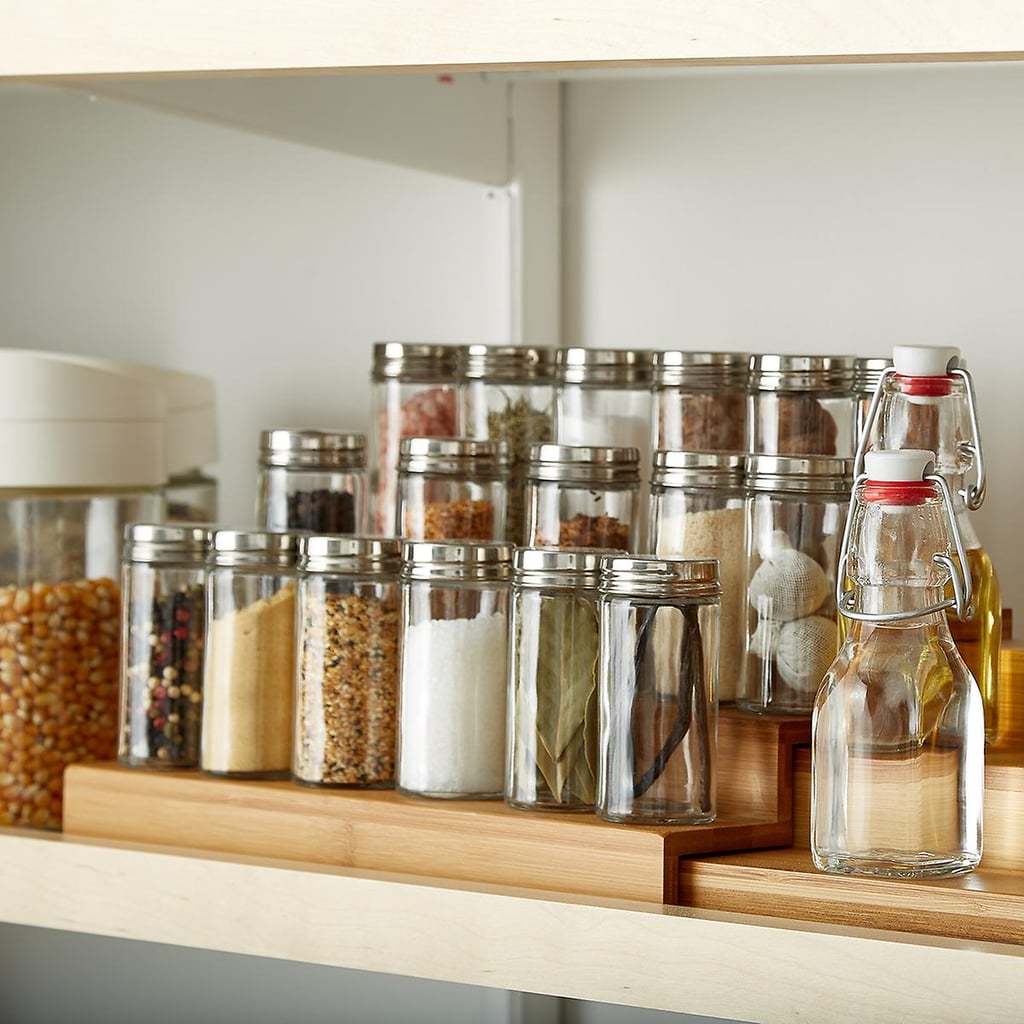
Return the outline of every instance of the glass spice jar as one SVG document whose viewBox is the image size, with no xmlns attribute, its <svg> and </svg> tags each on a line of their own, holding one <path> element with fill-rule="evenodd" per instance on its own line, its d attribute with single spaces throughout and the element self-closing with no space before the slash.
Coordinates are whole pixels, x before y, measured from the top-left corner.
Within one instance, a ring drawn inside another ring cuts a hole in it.
<svg viewBox="0 0 1024 1024">
<path fill-rule="evenodd" d="M 294 727 L 296 554 L 297 534 L 225 529 L 217 529 L 212 533 L 207 595 L 208 609 L 207 649 L 204 670 L 204 703 L 200 768 L 213 774 L 243 777 L 287 777 L 291 769 Z"/>
<path fill-rule="evenodd" d="M 601 555 L 614 553 L 592 549 L 518 548 L 513 556 L 509 702 L 505 799 L 511 806 L 524 809 L 593 810 L 595 802 L 599 731 L 597 684 L 599 653 L 597 589 Z"/>
<path fill-rule="evenodd" d="M 463 438 L 407 438 L 400 441 L 398 518 L 396 532 L 408 539 L 427 540 L 462 539 L 480 541 L 498 540 L 504 536 L 508 458 L 504 442 L 476 441 Z"/>
<path fill-rule="evenodd" d="M 122 578 L 121 709 L 118 760 L 125 766 L 155 768 L 193 768 L 199 764 L 206 621 L 206 560 L 210 535 L 206 526 L 130 524 L 125 529 Z"/>
<path fill-rule="evenodd" d="M 738 454 L 658 450 L 654 454 L 651 487 L 651 516 L 650 535 L 654 552 L 662 557 L 713 558 L 718 560 L 721 591 L 720 657 L 718 696 L 720 704 L 735 702 L 744 658 L 746 623 L 746 596 L 744 455 Z"/>
<path fill-rule="evenodd" d="M 653 357 L 652 402 L 653 448 L 681 451 L 741 452 L 746 450 L 747 379 L 750 356 L 746 353 L 727 352 L 715 353 L 676 351 L 655 351 Z"/>
<path fill-rule="evenodd" d="M 811 849 L 816 867 L 842 874 L 914 878 L 958 874 L 975 868 L 981 860 L 985 714 L 979 688 L 953 641 L 945 612 L 966 616 L 971 600 L 970 573 L 952 505 L 952 493 L 942 476 L 934 472 L 933 452 L 908 449 L 870 452 L 865 457 L 865 473 L 857 478 L 842 550 L 840 580 L 851 588 L 836 595 L 841 613 L 850 620 L 843 646 L 827 672 L 815 703 L 812 731 Z M 954 596 L 943 598 L 946 585 Z"/>
<path fill-rule="evenodd" d="M 360 433 L 306 429 L 270 429 L 262 432 L 260 438 L 260 461 L 257 490 L 257 521 L 262 529 L 270 531 L 307 530 L 320 533 L 351 534 L 361 529 L 364 520 L 366 459 L 366 437 Z"/>
<path fill-rule="evenodd" d="M 885 371 L 892 366 L 892 360 L 887 357 L 859 357 L 854 360 L 853 381 L 853 391 L 856 404 L 855 419 L 855 437 L 858 447 L 867 424 L 872 402 Z"/>
<path fill-rule="evenodd" d="M 398 576 L 402 543 L 396 539 L 326 536 L 299 537 L 298 560 L 298 666 L 296 725 L 292 771 L 295 781 L 321 786 L 384 787 L 394 783 L 397 723 L 398 651 L 400 621 Z"/>
<path fill-rule="evenodd" d="M 397 787 L 406 794 L 445 798 L 501 798 L 504 785 L 507 693 L 509 572 L 512 548 L 509 544 L 437 543 L 407 541 L 403 546 L 399 718 Z"/>
<path fill-rule="evenodd" d="M 854 361 L 851 357 L 759 354 L 751 356 L 748 389 L 748 451 L 761 454 L 852 457 L 856 446 L 853 380 Z"/>
<path fill-rule="evenodd" d="M 504 539 L 514 544 L 524 543 L 525 492 L 525 475 L 531 444 L 551 441 L 553 437 L 554 395 L 553 382 L 554 350 L 545 348 L 469 345 L 464 350 L 460 378 L 461 432 L 469 438 L 505 442 L 508 451 L 509 463 L 506 522 Z"/>
<path fill-rule="evenodd" d="M 637 448 L 615 448 L 550 444 L 532 446 L 527 471 L 526 503 L 527 521 L 527 547 L 578 547 L 634 550 L 638 542 L 638 524 L 641 517 L 639 455 Z"/>
<path fill-rule="evenodd" d="M 785 456 L 748 455 L 746 459 L 746 657 L 742 667 L 737 704 L 748 711 L 810 715 L 820 682 L 838 650 L 839 632 L 834 595 L 840 545 L 852 483 L 852 460 Z"/>
<path fill-rule="evenodd" d="M 398 495 L 397 483 L 400 439 L 407 437 L 453 437 L 459 435 L 456 380 L 461 346 L 384 342 L 373 346 L 370 452 L 371 523 L 373 532 L 382 535 L 395 535 Z"/>
<path fill-rule="evenodd" d="M 716 809 L 717 682 L 719 597 L 718 566 L 714 560 L 685 560 L 606 556 L 602 561 L 600 580 L 600 735 L 597 814 L 607 820 L 638 824 L 705 823 L 714 820 Z"/>
</svg>

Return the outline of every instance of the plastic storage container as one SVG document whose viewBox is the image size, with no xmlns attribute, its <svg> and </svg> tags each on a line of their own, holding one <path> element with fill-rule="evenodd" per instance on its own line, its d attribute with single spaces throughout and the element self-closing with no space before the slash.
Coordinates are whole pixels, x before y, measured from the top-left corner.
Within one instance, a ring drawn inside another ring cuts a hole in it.
<svg viewBox="0 0 1024 1024">
<path fill-rule="evenodd" d="M 553 380 L 554 350 L 542 348 L 470 345 L 465 348 L 460 374 L 461 432 L 469 438 L 503 442 L 508 450 L 509 468 L 506 520 L 504 539 L 514 544 L 523 544 L 525 537 L 525 475 L 531 445 L 553 440 L 554 396 Z"/>
<path fill-rule="evenodd" d="M 602 562 L 600 585 L 600 743 L 597 813 L 607 820 L 638 824 L 705 823 L 714 820 L 716 807 L 717 690 L 719 585 L 715 560 L 680 560 L 607 556 Z"/>
<path fill-rule="evenodd" d="M 362 529 L 365 511 L 366 439 L 362 433 L 308 429 L 271 429 L 262 432 L 260 438 L 260 461 L 257 492 L 257 520 L 262 529 L 272 531 L 305 530 L 320 533 L 353 534 Z"/>
<path fill-rule="evenodd" d="M 651 485 L 651 517 L 650 534 L 653 550 L 661 557 L 718 558 L 721 589 L 719 703 L 733 702 L 737 694 L 744 657 L 746 631 L 745 492 L 744 482 L 745 460 L 741 454 L 670 451 L 658 451 L 654 455 Z"/>
<path fill-rule="evenodd" d="M 508 467 L 507 451 L 504 442 L 478 441 L 461 438 L 407 438 L 400 441 L 398 518 L 395 531 L 408 539 L 425 540 L 463 539 L 478 541 L 501 540 L 504 536 Z"/>
<path fill-rule="evenodd" d="M 400 618 L 398 577 L 402 543 L 396 539 L 325 536 L 299 538 L 297 710 L 292 775 L 298 782 L 326 786 L 377 787 L 393 785 L 395 772 Z"/>
<path fill-rule="evenodd" d="M 208 584 L 208 631 L 204 678 L 204 702 L 201 768 L 213 774 L 243 777 L 288 777 L 291 768 L 294 713 L 297 534 L 219 528 L 212 533 Z"/>
<path fill-rule="evenodd" d="M 532 447 L 527 472 L 526 502 L 527 516 L 527 545 L 533 547 L 579 547 L 633 550 L 637 547 L 641 514 L 639 451 L 635 448 L 618 448 L 541 444 Z"/>
<path fill-rule="evenodd" d="M 0 806 L 0 824 L 56 828 L 61 824 L 64 767 L 75 762 L 113 759 L 117 755 L 121 625 L 119 581 L 124 524 L 137 520 L 160 521 L 164 507 L 164 402 L 160 392 L 138 380 L 59 354 L 0 349 L 0 377 L 6 390 L 0 421 L 0 633 Z"/>
<path fill-rule="evenodd" d="M 122 650 L 120 735 L 118 760 L 130 767 L 166 768 L 193 768 L 199 764 L 206 627 L 206 560 L 210 535 L 206 527 L 177 524 L 162 525 L 130 524 L 126 527 L 122 574 Z"/>
<path fill-rule="evenodd" d="M 838 648 L 839 634 L 834 597 L 839 554 L 852 483 L 852 460 L 753 455 L 746 459 L 747 513 L 746 655 L 736 702 L 748 711 L 810 714 L 819 685 Z"/>
<path fill-rule="evenodd" d="M 508 645 L 508 609 L 511 545 L 501 544 L 405 542 L 403 547 L 401 668 L 400 673 L 398 787 L 405 793 L 427 797 L 500 798 L 504 788 Z"/>
<path fill-rule="evenodd" d="M 397 510 L 397 480 L 400 439 L 406 437 L 453 437 L 459 435 L 456 383 L 461 346 L 381 342 L 373 346 L 372 389 L 372 424 L 369 465 L 372 533 L 394 536 Z"/>
</svg>

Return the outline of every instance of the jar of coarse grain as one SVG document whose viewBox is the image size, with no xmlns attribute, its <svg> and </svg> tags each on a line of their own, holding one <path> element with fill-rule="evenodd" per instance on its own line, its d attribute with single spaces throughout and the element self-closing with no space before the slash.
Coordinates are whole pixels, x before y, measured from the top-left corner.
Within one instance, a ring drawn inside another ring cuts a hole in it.
<svg viewBox="0 0 1024 1024">
<path fill-rule="evenodd" d="M 460 433 L 457 404 L 457 368 L 462 346 L 384 342 L 373 345 L 372 386 L 372 424 L 369 461 L 372 533 L 394 536 L 397 510 L 397 482 L 400 438 L 409 437 L 454 437 Z"/>
<path fill-rule="evenodd" d="M 743 662 L 737 704 L 748 711 L 810 715 L 820 682 L 838 650 L 839 630 L 834 596 L 839 554 L 852 486 L 853 459 L 748 455 L 746 461 L 746 656 Z"/>
<path fill-rule="evenodd" d="M 297 712 L 292 772 L 295 781 L 324 786 L 383 787 L 394 783 L 397 723 L 398 657 L 400 618 L 398 577 L 402 542 L 396 539 L 325 536 L 308 536 L 299 539 Z"/>
<path fill-rule="evenodd" d="M 204 702 L 200 768 L 214 774 L 244 777 L 288 777 L 291 768 L 294 713 L 296 572 L 297 534 L 219 529 L 212 534 L 207 594 L 209 620 L 204 677 Z"/>
<path fill-rule="evenodd" d="M 69 763 L 116 758 L 121 631 L 119 582 L 122 538 L 126 522 L 142 519 L 159 522 L 163 515 L 164 447 L 162 394 L 144 382 L 62 355 L 0 349 L 0 378 L 6 387 L 0 430 L 0 620 L 0 824 L 59 829 L 62 818 L 63 772 Z"/>
<path fill-rule="evenodd" d="M 595 349 L 573 347 L 556 350 L 556 423 L 554 440 L 561 445 L 637 448 L 641 494 L 645 494 L 650 471 L 652 432 L 652 384 L 653 352 L 645 350 L 621 349 Z M 647 522 L 643 517 L 636 525 L 634 550 L 645 548 Z"/>
<path fill-rule="evenodd" d="M 736 698 L 743 659 L 745 638 L 745 568 L 744 455 L 736 454 L 658 450 L 654 455 L 651 486 L 651 518 L 650 533 L 653 550 L 661 557 L 718 558 L 721 596 L 719 703 L 732 703 Z"/>
<path fill-rule="evenodd" d="M 462 431 L 469 438 L 505 442 L 508 451 L 509 469 L 505 539 L 514 544 L 524 543 L 524 496 L 526 468 L 531 444 L 551 441 L 553 436 L 554 394 L 553 386 L 554 350 L 542 348 L 471 345 L 465 348 L 460 378 L 460 399 Z"/>
<path fill-rule="evenodd" d="M 551 444 L 539 444 L 532 447 L 527 471 L 526 505 L 527 515 L 527 547 L 578 547 L 635 550 L 641 515 L 639 449 Z"/>
<path fill-rule="evenodd" d="M 599 715 L 601 725 L 596 813 L 604 819 L 635 824 L 704 823 L 714 820 L 716 808 L 717 682 L 719 598 L 718 566 L 714 560 L 661 559 L 612 555 L 602 558 L 599 588 L 600 634 Z"/>
<path fill-rule="evenodd" d="M 751 356 L 748 386 L 748 451 L 768 455 L 798 455 L 852 457 L 856 448 L 855 425 L 856 404 L 853 389 L 854 359 L 850 357 L 759 354 Z"/>
<path fill-rule="evenodd" d="M 399 474 L 399 494 L 397 532 L 406 539 L 421 540 L 463 539 L 477 541 L 501 540 L 504 536 L 508 461 L 506 444 L 499 441 L 480 441 L 463 438 L 405 438 L 400 443 Z"/>
<path fill-rule="evenodd" d="M 508 609 L 511 544 L 437 543 L 407 541 L 402 547 L 402 618 L 397 785 L 406 794 L 444 798 L 501 798 L 504 784 L 507 693 Z"/>
<path fill-rule="evenodd" d="M 653 353 L 652 418 L 654 449 L 718 452 L 740 452 L 746 450 L 746 389 L 750 354 L 731 352 L 714 353 L 675 351 L 657 351 Z"/>
<path fill-rule="evenodd" d="M 272 429 L 261 432 L 257 503 L 257 521 L 263 529 L 271 531 L 306 530 L 319 533 L 350 534 L 360 531 L 364 520 L 366 460 L 366 437 L 360 433 L 306 429 Z"/>
<path fill-rule="evenodd" d="M 209 529 L 195 525 L 130 524 L 126 527 L 122 572 L 122 645 L 120 734 L 118 760 L 126 766 L 156 768 L 196 768 L 200 753 L 203 670 L 206 634 L 206 559 L 209 540 Z"/>
</svg>

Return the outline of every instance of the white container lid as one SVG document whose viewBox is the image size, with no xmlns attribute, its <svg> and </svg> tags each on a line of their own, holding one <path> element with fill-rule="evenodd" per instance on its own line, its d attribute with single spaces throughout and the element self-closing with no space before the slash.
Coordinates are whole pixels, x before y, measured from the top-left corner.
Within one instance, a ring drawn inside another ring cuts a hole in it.
<svg viewBox="0 0 1024 1024">
<path fill-rule="evenodd" d="M 875 482 L 920 483 L 927 474 L 934 472 L 935 454 L 929 450 L 902 449 L 898 450 L 881 450 L 871 451 L 865 454 L 865 472 L 869 480 Z"/>
<path fill-rule="evenodd" d="M 165 482 L 164 395 L 156 386 L 82 358 L 55 353 L 0 348 L 0 488 L 103 488 L 159 486 Z"/>
<path fill-rule="evenodd" d="M 898 375 L 912 377 L 947 376 L 951 370 L 963 367 L 964 363 L 959 348 L 948 346 L 898 345 L 893 348 L 893 366 Z"/>
</svg>

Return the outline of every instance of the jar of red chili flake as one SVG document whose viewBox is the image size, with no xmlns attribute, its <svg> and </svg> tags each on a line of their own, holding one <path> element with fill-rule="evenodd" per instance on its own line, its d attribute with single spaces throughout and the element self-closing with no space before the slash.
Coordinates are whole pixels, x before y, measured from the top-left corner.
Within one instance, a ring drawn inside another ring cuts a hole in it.
<svg viewBox="0 0 1024 1024">
<path fill-rule="evenodd" d="M 201 731 L 203 661 L 206 635 L 205 616 L 206 558 L 210 533 L 204 526 L 131 524 L 126 527 L 122 575 L 122 614 L 121 705 L 118 760 L 127 767 L 186 768 L 198 765 Z"/>
</svg>

